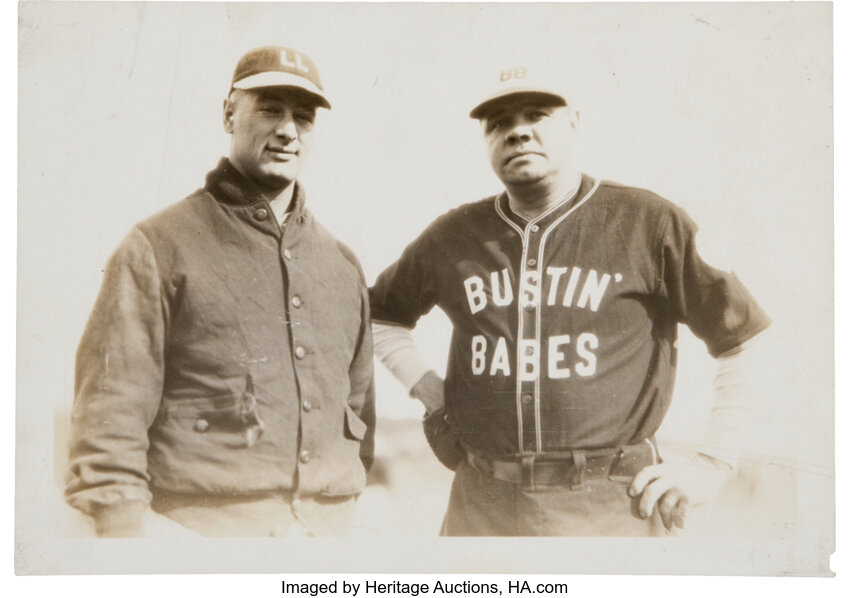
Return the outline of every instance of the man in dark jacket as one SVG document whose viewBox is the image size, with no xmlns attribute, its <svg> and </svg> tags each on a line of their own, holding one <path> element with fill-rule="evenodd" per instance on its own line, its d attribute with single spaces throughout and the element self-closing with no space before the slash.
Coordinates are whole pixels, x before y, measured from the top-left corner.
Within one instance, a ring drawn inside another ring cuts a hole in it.
<svg viewBox="0 0 850 598">
<path fill-rule="evenodd" d="M 352 526 L 355 501 L 372 460 L 375 417 L 371 338 L 365 280 L 355 256 L 317 223 L 305 206 L 305 192 L 296 181 L 309 151 L 317 107 L 330 108 L 314 64 L 305 54 L 283 47 L 263 47 L 245 54 L 237 65 L 223 111 L 224 128 L 231 136 L 230 153 L 207 176 L 204 188 L 135 226 L 109 259 L 101 290 L 78 349 L 67 496 L 68 503 L 93 517 L 98 535 L 145 535 L 163 515 L 200 534 L 234 536 L 341 535 Z"/>
</svg>

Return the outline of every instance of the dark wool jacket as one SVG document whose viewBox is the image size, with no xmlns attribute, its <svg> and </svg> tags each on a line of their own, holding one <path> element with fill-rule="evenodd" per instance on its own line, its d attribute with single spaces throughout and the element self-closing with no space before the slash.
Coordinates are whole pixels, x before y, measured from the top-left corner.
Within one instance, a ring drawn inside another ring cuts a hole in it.
<svg viewBox="0 0 850 598">
<path fill-rule="evenodd" d="M 67 502 L 96 518 L 100 529 L 138 520 L 155 492 L 225 495 L 245 495 L 282 490 L 301 495 L 343 496 L 361 492 L 372 457 L 375 422 L 372 347 L 365 279 L 352 252 L 332 237 L 304 206 L 304 192 L 296 185 L 291 216 L 281 231 L 265 198 L 224 159 L 207 176 L 205 187 L 134 227 L 109 260 L 101 289 L 77 352 Z"/>
</svg>

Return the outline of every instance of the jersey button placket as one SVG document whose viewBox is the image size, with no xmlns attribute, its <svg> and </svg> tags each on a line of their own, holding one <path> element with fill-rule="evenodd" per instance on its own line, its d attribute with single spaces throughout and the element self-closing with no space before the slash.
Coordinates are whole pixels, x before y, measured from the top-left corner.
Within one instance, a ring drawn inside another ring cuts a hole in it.
<svg viewBox="0 0 850 598">
<path fill-rule="evenodd" d="M 538 303 L 542 293 L 541 274 L 538 269 L 539 264 L 537 258 L 539 249 L 540 235 L 527 235 L 526 240 L 527 246 L 522 271 L 522 280 L 536 284 L 536 292 L 520 293 L 527 298 L 533 298 L 533 301 L 525 301 L 521 312 L 523 345 L 521 349 L 523 368 L 521 375 L 531 371 L 535 372 L 534 379 L 540 375 L 540 331 L 537 324 L 537 311 L 540 307 Z M 539 398 L 536 393 L 536 381 L 529 376 L 521 382 L 520 407 L 522 411 L 523 433 L 523 445 L 521 449 L 523 453 L 536 452 L 538 447 L 536 409 L 536 402 Z M 538 224 L 533 224 L 528 228 L 532 233 L 540 231 Z M 537 272 L 537 276 L 532 276 L 532 272 Z"/>
</svg>

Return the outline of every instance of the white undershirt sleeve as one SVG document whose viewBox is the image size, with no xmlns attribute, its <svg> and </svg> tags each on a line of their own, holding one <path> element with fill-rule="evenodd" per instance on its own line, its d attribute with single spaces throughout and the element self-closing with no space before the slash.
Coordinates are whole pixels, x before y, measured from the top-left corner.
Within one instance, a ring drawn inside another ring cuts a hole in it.
<svg viewBox="0 0 850 598">
<path fill-rule="evenodd" d="M 409 394 L 411 390 L 431 368 L 423 359 L 415 343 L 411 330 L 401 325 L 373 322 L 372 327 L 374 350 L 375 354 L 381 362 L 390 372 L 405 388 Z"/>
<path fill-rule="evenodd" d="M 769 350 L 771 344 L 769 329 L 746 341 L 740 346 L 717 357 L 717 371 L 714 383 L 714 402 L 706 437 L 704 453 L 736 467 L 741 454 L 747 451 L 748 443 L 756 429 L 756 417 L 770 370 Z"/>
</svg>

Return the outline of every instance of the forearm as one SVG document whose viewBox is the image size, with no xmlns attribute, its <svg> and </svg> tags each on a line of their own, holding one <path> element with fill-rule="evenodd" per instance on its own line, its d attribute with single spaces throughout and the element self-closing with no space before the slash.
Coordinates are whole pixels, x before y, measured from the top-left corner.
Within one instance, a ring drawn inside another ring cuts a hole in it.
<svg viewBox="0 0 850 598">
<path fill-rule="evenodd" d="M 706 436 L 704 453 L 736 467 L 740 457 L 747 449 L 756 426 L 756 418 L 763 389 L 766 385 L 766 377 L 770 375 L 770 362 L 768 354 L 771 333 L 769 329 L 749 340 L 739 347 L 718 357 L 714 389 L 714 402 Z"/>
<path fill-rule="evenodd" d="M 412 332 L 403 326 L 378 322 L 372 322 L 372 331 L 376 357 L 404 387 L 409 394 L 420 380 L 432 369 L 423 359 L 415 343 Z"/>
</svg>

